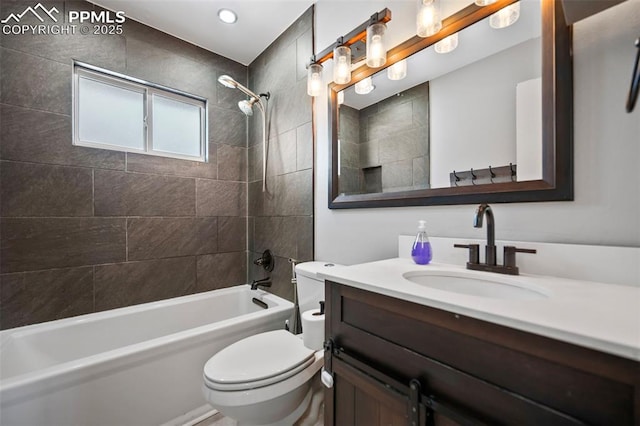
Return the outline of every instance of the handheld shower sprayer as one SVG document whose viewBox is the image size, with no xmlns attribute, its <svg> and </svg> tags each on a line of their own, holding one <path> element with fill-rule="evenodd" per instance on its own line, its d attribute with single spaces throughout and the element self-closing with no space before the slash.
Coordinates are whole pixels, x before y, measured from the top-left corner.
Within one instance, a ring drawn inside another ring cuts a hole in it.
<svg viewBox="0 0 640 426">
<path fill-rule="evenodd" d="M 247 116 L 253 116 L 253 106 L 256 104 L 262 113 L 263 135 L 262 145 L 263 149 L 263 185 L 262 192 L 266 192 L 266 180 L 267 154 L 267 143 L 266 108 L 262 101 L 263 97 L 267 102 L 270 97 L 270 93 L 268 92 L 257 95 L 252 91 L 238 82 L 228 75 L 222 75 L 218 78 L 218 82 L 227 88 L 238 89 L 250 98 L 248 99 L 239 101 L 238 106 L 243 113 Z"/>
</svg>

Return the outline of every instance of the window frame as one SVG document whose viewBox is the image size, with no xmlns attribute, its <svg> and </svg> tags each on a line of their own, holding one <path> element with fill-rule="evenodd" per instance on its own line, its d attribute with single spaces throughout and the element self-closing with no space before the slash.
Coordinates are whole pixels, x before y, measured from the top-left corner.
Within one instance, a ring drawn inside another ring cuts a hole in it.
<svg viewBox="0 0 640 426">
<path fill-rule="evenodd" d="M 201 162 L 208 162 L 208 100 L 202 97 L 171 88 L 77 61 L 73 61 L 72 74 L 73 80 L 72 101 L 72 124 L 73 134 L 72 145 L 110 150 Z M 90 79 L 99 83 L 110 85 L 118 88 L 135 91 L 143 94 L 143 121 L 144 149 L 139 149 L 80 139 L 79 126 L 79 95 L 80 77 Z M 200 156 L 193 156 L 158 150 L 154 150 L 153 137 L 153 95 L 171 100 L 197 106 L 200 110 Z"/>
</svg>

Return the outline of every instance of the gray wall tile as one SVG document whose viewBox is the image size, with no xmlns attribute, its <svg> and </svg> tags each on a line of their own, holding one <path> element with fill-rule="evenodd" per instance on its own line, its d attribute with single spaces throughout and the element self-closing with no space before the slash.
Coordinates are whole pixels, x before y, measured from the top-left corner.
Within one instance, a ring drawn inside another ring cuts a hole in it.
<svg viewBox="0 0 640 426">
<path fill-rule="evenodd" d="M 261 145 L 255 145 L 248 148 L 248 181 L 251 182 L 262 180 L 263 161 L 263 155 L 262 157 L 263 150 Z"/>
<path fill-rule="evenodd" d="M 125 261 L 125 219 L 97 218 L 17 219 L 3 218 L 1 225 L 1 273 L 101 264 L 104 263 Z"/>
<path fill-rule="evenodd" d="M 313 167 L 314 148 L 313 139 L 313 131 L 311 123 L 305 123 L 304 125 L 300 126 L 296 129 L 296 169 L 297 171 L 308 169 Z"/>
<path fill-rule="evenodd" d="M 211 142 L 236 146 L 241 147 L 247 147 L 247 118 L 239 109 L 231 110 L 214 107 L 209 107 L 209 136 Z M 258 120 L 259 114 L 257 110 L 251 120 Z"/>
<path fill-rule="evenodd" d="M 295 224 L 295 218 L 291 217 L 255 217 L 254 244 L 254 250 L 260 253 L 267 249 L 271 250 L 274 255 L 286 258 L 297 258 L 297 237 L 294 226 Z"/>
<path fill-rule="evenodd" d="M 150 155 L 130 153 L 127 154 L 127 171 L 145 173 L 164 174 L 188 177 L 196 177 L 216 179 L 218 175 L 217 158 L 217 144 L 210 143 L 208 148 L 209 157 L 207 162 L 191 161 Z"/>
<path fill-rule="evenodd" d="M 387 163 L 382 166 L 382 185 L 383 191 L 387 191 L 391 190 L 396 191 L 406 189 L 411 189 L 413 184 L 413 159 Z"/>
<path fill-rule="evenodd" d="M 247 202 L 246 198 L 247 184 L 238 182 L 216 181 L 211 180 L 197 179 L 197 189 L 196 208 L 197 216 L 246 216 L 246 208 Z"/>
<path fill-rule="evenodd" d="M 392 139 L 399 132 L 411 127 L 413 123 L 413 111 L 411 103 L 404 103 L 397 106 L 396 108 L 384 110 L 375 115 L 375 121 L 372 116 L 369 119 L 369 124 L 368 135 L 369 139 Z"/>
<path fill-rule="evenodd" d="M 204 97 L 214 103 L 216 98 L 216 83 L 214 70 L 200 63 L 152 44 L 133 38 L 128 38 L 126 42 L 127 58 L 127 74 L 141 79 L 196 95 Z"/>
<path fill-rule="evenodd" d="M 198 256 L 197 265 L 197 292 L 207 291 L 239 285 L 246 284 L 247 280 L 246 260 L 247 256 L 247 251 L 240 251 L 238 252 L 221 253 L 217 254 Z"/>
<path fill-rule="evenodd" d="M 291 173 L 280 177 L 279 186 L 281 189 L 279 207 L 282 215 L 313 215 L 313 174 L 312 170 L 305 170 L 299 172 Z"/>
<path fill-rule="evenodd" d="M 129 218 L 127 222 L 128 260 L 142 260 L 184 256 L 200 254 L 213 253 L 217 252 L 217 218 Z"/>
<path fill-rule="evenodd" d="M 121 172 L 102 170 L 95 170 L 95 216 L 195 216 L 195 179 Z"/>
<path fill-rule="evenodd" d="M 218 75 L 229 74 L 245 85 L 248 80 L 248 67 L 128 19 L 120 36 L 0 36 L 0 165 L 1 195 L 5 202 L 0 209 L 1 256 L 0 271 L 14 281 L 14 271 L 23 278 L 6 287 L 0 306 L 9 315 L 2 302 L 9 299 L 12 307 L 24 305 L 24 316 L 10 319 L 11 326 L 92 311 L 94 295 L 97 311 L 195 292 L 196 254 L 227 250 L 240 252 L 241 268 L 232 269 L 246 281 L 246 184 L 234 181 L 247 181 L 247 118 L 237 109 L 237 102 L 245 97 L 240 91 L 227 89 L 217 83 Z M 210 112 L 209 162 L 205 163 L 73 146 L 71 122 L 71 58 L 207 98 Z M 57 300 L 43 308 L 22 301 L 31 297 L 28 291 L 15 286 L 41 274 L 55 274 L 68 266 L 95 265 L 126 261 L 127 220 L 129 220 L 130 253 L 134 258 L 161 257 L 167 259 L 96 267 L 100 272 L 94 291 L 92 274 L 87 297 L 79 292 L 77 281 L 70 278 L 40 279 L 45 283 L 51 281 L 52 292 L 67 297 L 66 290 L 79 296 L 76 304 L 69 302 L 67 307 Z M 204 216 L 236 216 L 196 218 L 196 178 L 233 180 L 217 191 L 204 182 L 200 213 Z M 56 4 L 60 11 L 102 8 L 83 1 L 51 2 L 47 0 L 46 5 Z M 25 8 L 24 0 L 1 0 L 0 17 Z M 126 218 L 69 218 L 74 215 L 92 216 L 94 207 L 96 215 L 137 216 Z M 95 190 L 95 200 L 87 202 L 88 189 Z M 7 215 L 30 215 L 31 219 L 7 218 Z M 94 174 L 96 187 L 83 178 Z M 225 143 L 218 162 L 218 143 Z M 29 274 L 16 271 L 49 269 Z M 218 248 L 218 230 L 224 235 Z M 178 259 L 164 256 L 191 256 Z M 155 216 L 149 220 L 138 216 Z M 53 219 L 56 214 L 66 218 Z M 87 167 L 82 169 L 61 166 Z"/>
<path fill-rule="evenodd" d="M 93 216 L 93 178 L 92 169 L 24 163 L 18 163 L 2 161 L 0 169 L 1 216 L 6 217 L 37 216 L 46 217 Z"/>
<path fill-rule="evenodd" d="M 306 33 L 301 35 L 296 41 L 296 45 L 297 65 L 297 79 L 299 80 L 306 79 L 307 73 L 307 66 L 313 53 L 312 45 L 307 41 L 313 38 L 313 34 L 312 29 L 308 29 Z"/>
<path fill-rule="evenodd" d="M 267 176 L 286 174 L 287 173 L 295 172 L 297 167 L 296 163 L 297 159 L 296 149 L 296 129 L 294 129 L 278 135 L 269 140 L 267 162 Z"/>
<path fill-rule="evenodd" d="M 89 313 L 93 311 L 93 267 L 81 267 L 83 268 L 61 269 L 24 273 L 5 274 L 0 276 L 0 329 L 5 329 Z"/>
<path fill-rule="evenodd" d="M 307 260 L 313 258 L 313 145 L 311 100 L 306 94 L 305 66 L 312 48 L 312 9 L 310 8 L 284 33 L 249 66 L 249 87 L 263 91 L 269 90 L 272 95 L 268 106 L 269 112 L 267 130 L 269 137 L 267 176 L 267 192 L 262 192 L 262 128 L 260 120 L 249 120 L 249 208 L 249 259 L 257 258 L 263 250 L 268 248 L 276 253 L 276 268 L 271 274 L 273 284 L 269 291 L 291 300 L 293 296 L 291 281 L 291 269 L 286 257 L 302 257 Z M 248 270 L 250 278 L 262 278 L 267 274 L 262 269 L 250 264 Z"/>
<path fill-rule="evenodd" d="M 97 311 L 116 308 L 186 295 L 195 292 L 196 272 L 196 257 L 183 257 L 179 258 L 115 264 L 95 267 L 95 305 Z"/>
<path fill-rule="evenodd" d="M 245 251 L 247 243 L 247 221 L 246 217 L 218 217 L 218 252 Z"/>
<path fill-rule="evenodd" d="M 247 180 L 247 148 L 236 147 L 222 144 L 217 147 L 218 175 L 218 179 L 223 180 L 241 181 L 246 182 Z"/>
<path fill-rule="evenodd" d="M 2 103 L 31 108 L 70 115 L 71 111 L 71 66 L 10 50 L 1 47 L 2 60 L 0 64 L 0 98 Z"/>
<path fill-rule="evenodd" d="M 2 122 L 2 128 L 0 132 L 0 158 L 7 160 L 24 161 L 42 163 L 124 170 L 125 164 L 125 154 L 121 152 L 76 146 L 72 146 L 71 116 L 62 115 L 8 105 L 0 105 L 0 118 Z"/>
</svg>

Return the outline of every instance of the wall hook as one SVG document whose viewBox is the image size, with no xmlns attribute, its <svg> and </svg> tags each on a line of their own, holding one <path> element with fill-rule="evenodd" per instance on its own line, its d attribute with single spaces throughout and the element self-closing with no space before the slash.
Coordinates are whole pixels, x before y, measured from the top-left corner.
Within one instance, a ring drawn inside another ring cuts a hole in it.
<svg viewBox="0 0 640 426">
<path fill-rule="evenodd" d="M 472 179 L 472 184 L 476 185 L 475 184 L 475 180 L 477 179 L 477 175 L 475 173 L 474 175 L 473 167 L 472 169 L 471 167 L 470 172 Z"/>
<path fill-rule="evenodd" d="M 633 68 L 632 75 L 631 85 L 628 96 L 626 107 L 626 110 L 629 114 L 633 111 L 638 97 L 638 93 L 640 89 L 640 38 L 635 40 L 635 45 L 637 49 L 637 54 L 635 59 L 635 63 Z"/>
<path fill-rule="evenodd" d="M 455 170 L 453 170 L 453 174 L 455 178 L 455 185 L 458 186 L 458 183 L 461 179 L 457 174 Z"/>
<path fill-rule="evenodd" d="M 516 177 L 516 171 L 512 163 L 509 163 L 510 170 L 511 174 L 511 179 L 513 182 L 515 175 Z"/>
</svg>

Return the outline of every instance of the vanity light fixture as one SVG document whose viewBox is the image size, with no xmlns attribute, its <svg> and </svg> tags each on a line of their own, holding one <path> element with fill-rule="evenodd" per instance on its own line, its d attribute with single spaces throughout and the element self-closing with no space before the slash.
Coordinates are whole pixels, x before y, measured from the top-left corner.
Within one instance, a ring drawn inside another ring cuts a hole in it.
<svg viewBox="0 0 640 426">
<path fill-rule="evenodd" d="M 431 36 L 439 32 L 442 28 L 442 20 L 440 16 L 440 7 L 439 0 L 419 0 L 416 22 L 416 32 L 418 36 L 423 38 Z"/>
<path fill-rule="evenodd" d="M 458 45 L 458 33 L 455 33 L 441 40 L 434 45 L 434 49 L 436 53 L 442 54 L 449 53 L 456 49 Z"/>
<path fill-rule="evenodd" d="M 344 91 L 341 91 L 337 93 L 337 97 L 338 105 L 340 105 L 344 104 Z"/>
<path fill-rule="evenodd" d="M 366 21 L 347 34 L 338 38 L 336 42 L 316 55 L 312 56 L 308 67 L 307 93 L 311 96 L 319 96 L 322 91 L 322 63 L 330 59 L 334 59 L 333 79 L 336 84 L 348 84 L 351 80 L 351 64 L 366 59 L 367 66 L 376 68 L 386 64 L 386 51 L 384 40 L 385 24 L 391 20 L 391 11 L 386 8 L 374 14 Z M 372 85 L 369 91 L 374 90 Z"/>
<path fill-rule="evenodd" d="M 367 36 L 366 43 L 366 65 L 372 68 L 378 68 L 382 66 L 386 63 L 386 58 L 387 54 L 383 37 L 387 26 L 383 23 L 376 23 L 368 26 L 366 32 Z"/>
<path fill-rule="evenodd" d="M 347 46 L 342 45 L 334 48 L 333 53 L 334 62 L 333 71 L 333 81 L 338 84 L 345 84 L 351 82 L 351 49 Z"/>
<path fill-rule="evenodd" d="M 388 79 L 393 81 L 400 80 L 404 79 L 407 74 L 407 61 L 408 60 L 404 59 L 399 61 L 387 68 L 387 75 Z"/>
<path fill-rule="evenodd" d="M 227 24 L 232 24 L 236 22 L 237 20 L 237 14 L 233 11 L 229 9 L 223 8 L 218 11 L 218 16 L 221 21 Z"/>
<path fill-rule="evenodd" d="M 520 2 L 517 2 L 505 7 L 497 12 L 491 15 L 489 19 L 489 24 L 492 28 L 496 29 L 500 29 L 505 28 L 512 25 L 519 19 L 520 13 Z"/>
<path fill-rule="evenodd" d="M 375 89 L 375 87 L 372 83 L 372 77 L 368 77 L 355 84 L 355 92 L 358 94 L 365 95 L 369 93 Z"/>
<path fill-rule="evenodd" d="M 486 6 L 494 3 L 498 0 L 475 0 L 475 4 L 479 6 Z"/>
<path fill-rule="evenodd" d="M 308 73 L 307 78 L 307 94 L 314 97 L 320 95 L 322 91 L 323 80 L 322 77 L 322 72 L 323 66 L 318 63 L 311 63 L 307 69 Z"/>
</svg>

